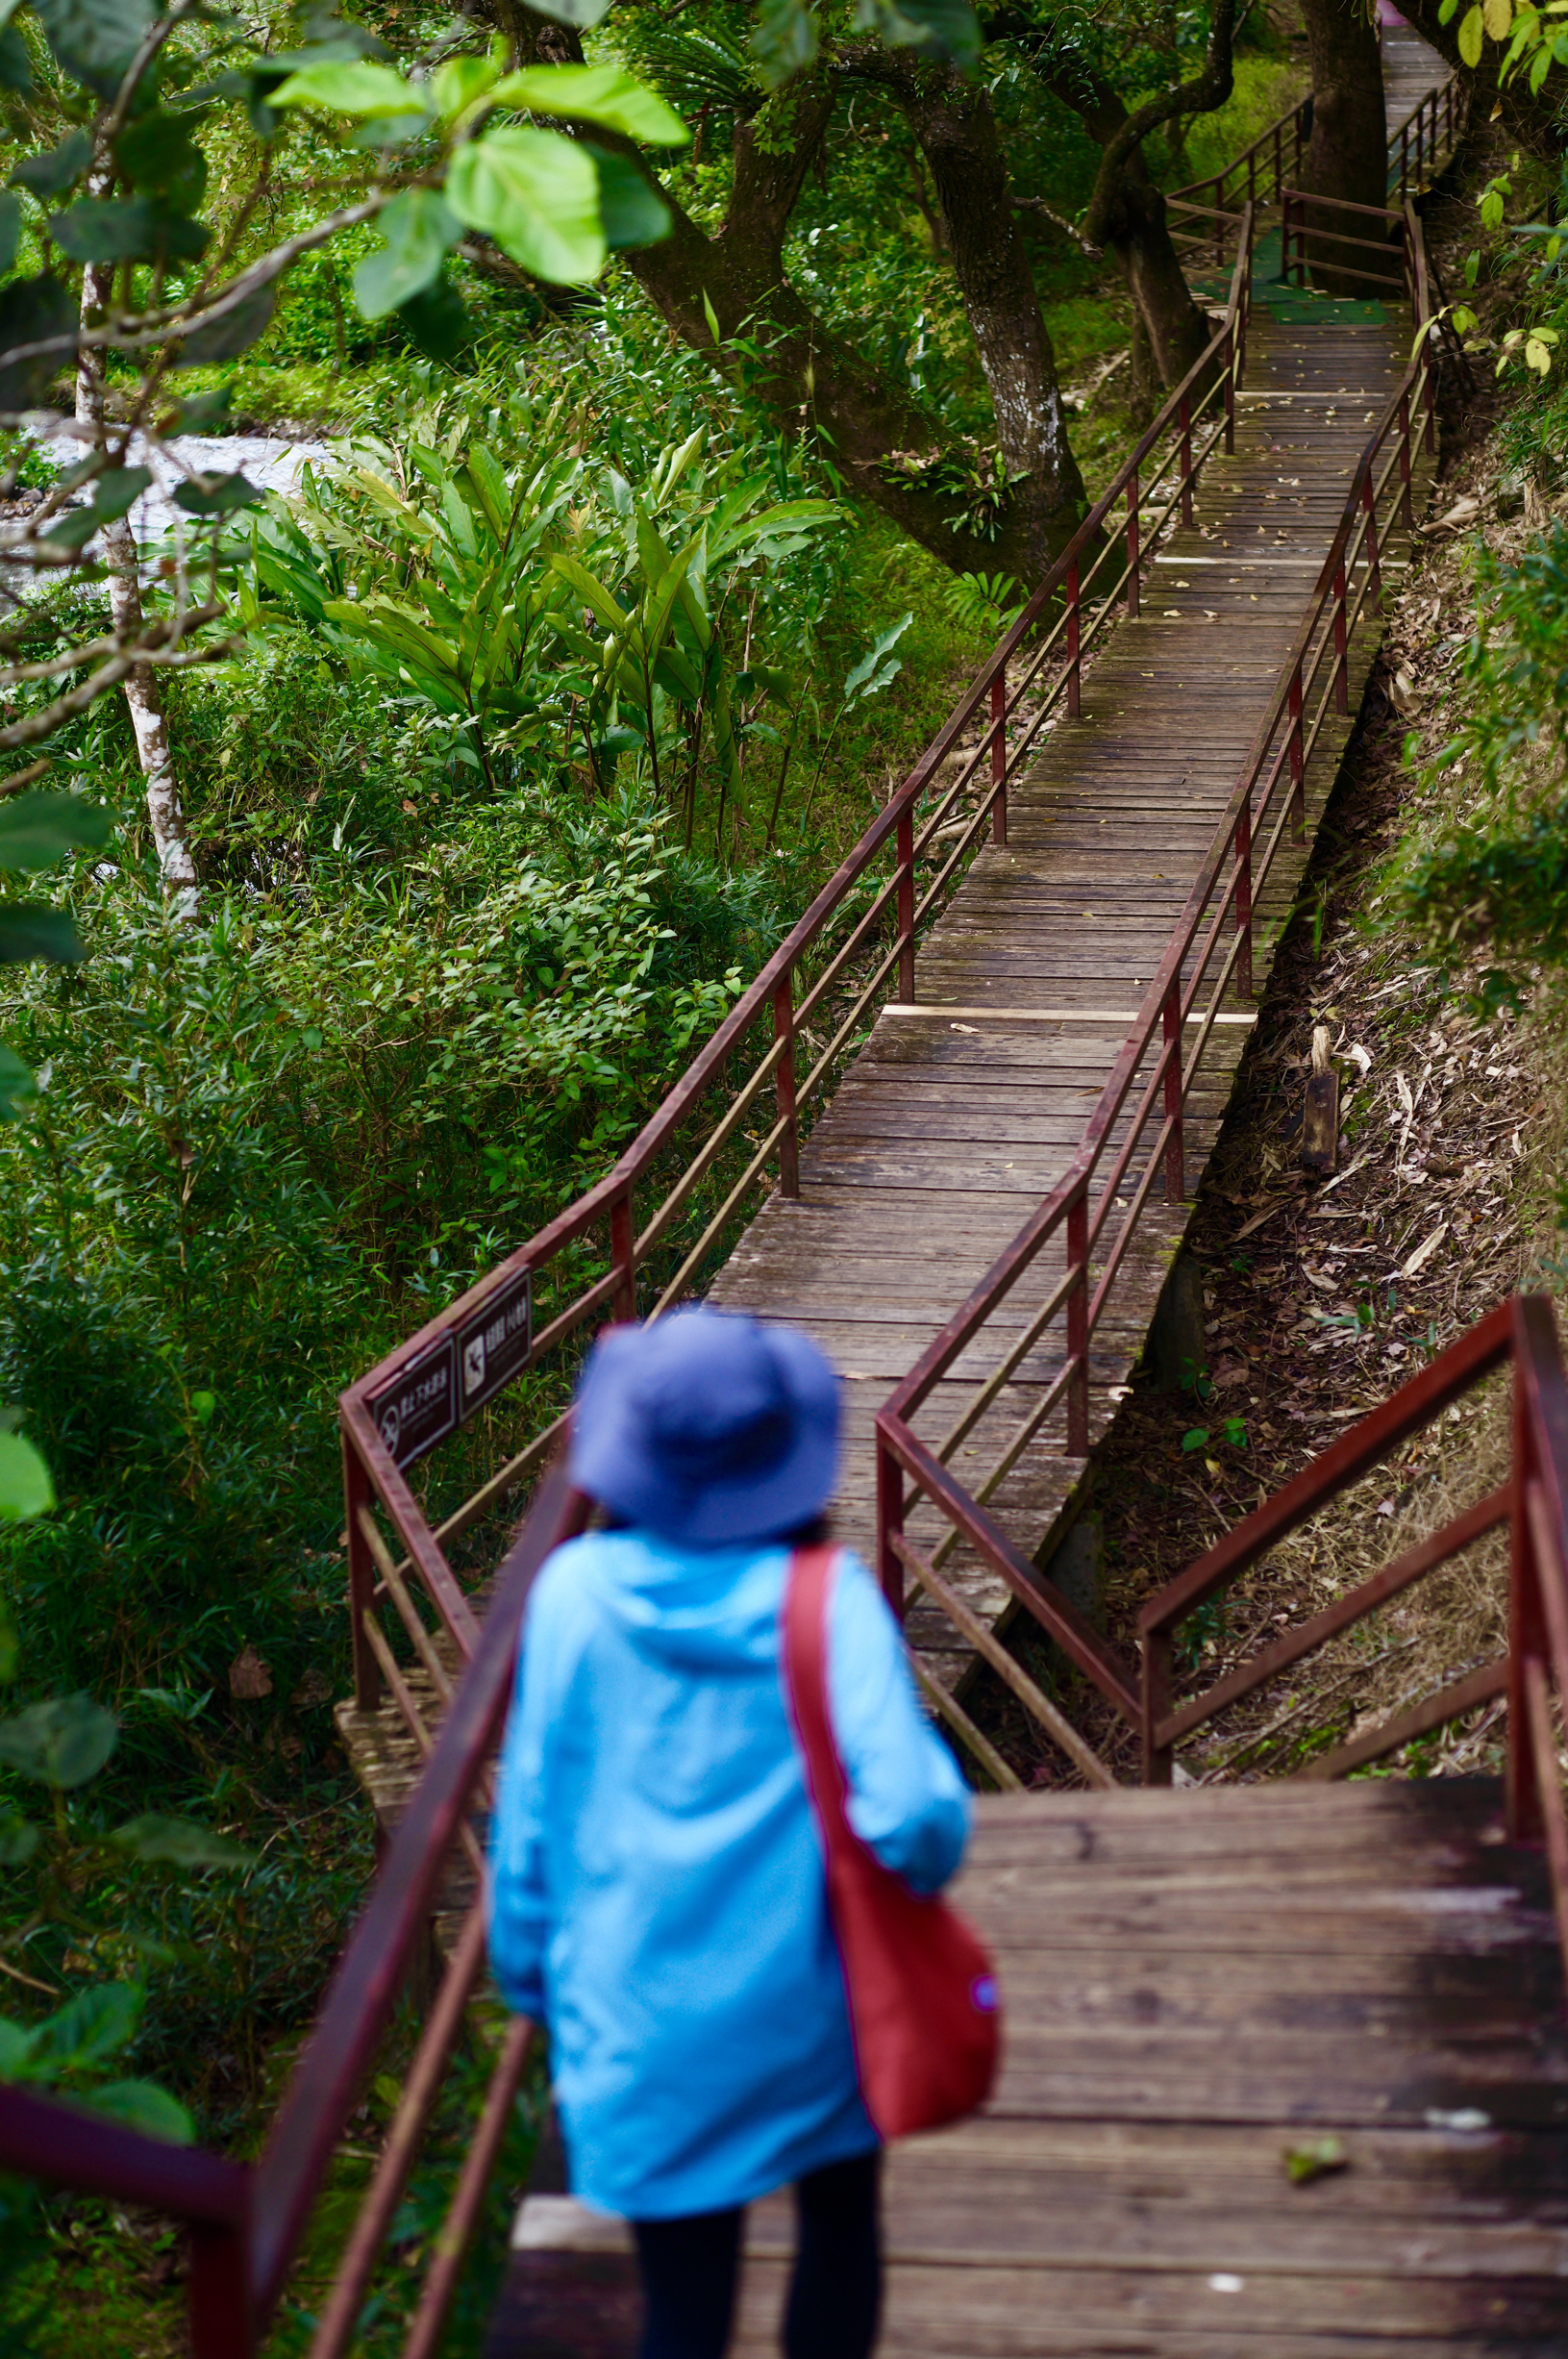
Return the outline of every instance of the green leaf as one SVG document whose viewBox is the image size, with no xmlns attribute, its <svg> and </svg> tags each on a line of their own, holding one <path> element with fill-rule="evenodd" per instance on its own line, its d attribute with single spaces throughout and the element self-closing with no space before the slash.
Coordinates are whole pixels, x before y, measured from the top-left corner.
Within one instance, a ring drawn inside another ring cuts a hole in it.
<svg viewBox="0 0 1568 2359">
<path fill-rule="evenodd" d="M 10 2019 L 0 2018 L 0 2083 L 13 2082 L 24 2075 L 31 2056 L 34 2043 L 34 2032 Z"/>
<path fill-rule="evenodd" d="M 8 1809 L 0 1812 L 0 1869 L 23 1866 L 35 1853 L 40 1839 L 38 1829 L 15 1812 Z M 5 2077 L 3 2057 L 0 2057 L 0 2080 Z"/>
<path fill-rule="evenodd" d="M 536 66 L 509 74 L 495 86 L 490 95 L 495 104 L 540 113 L 584 120 L 639 141 L 667 148 L 689 143 L 690 131 L 668 104 L 618 65 L 560 64 Z"/>
<path fill-rule="evenodd" d="M 38 1092 L 36 1079 L 30 1068 L 5 1043 L 0 1043 L 0 1121 L 19 1121 L 37 1100 Z"/>
<path fill-rule="evenodd" d="M 435 283 L 398 306 L 396 315 L 415 344 L 432 358 L 444 363 L 451 363 L 472 339 L 472 321 L 463 299 L 443 272 Z"/>
<path fill-rule="evenodd" d="M 90 1985 L 35 2027 L 29 2063 L 30 2077 L 42 2078 L 88 2069 L 127 2044 L 136 2031 L 145 1995 L 139 1986 L 117 1982 Z"/>
<path fill-rule="evenodd" d="M 177 400 L 173 423 L 180 432 L 195 434 L 208 431 L 228 417 L 233 392 L 233 384 L 227 384 L 213 390 Z"/>
<path fill-rule="evenodd" d="M 78 796 L 37 791 L 0 800 L 0 869 L 27 872 L 48 867 L 72 851 L 99 849 L 111 831 L 108 811 Z"/>
<path fill-rule="evenodd" d="M 200 326 L 174 344 L 172 366 L 181 369 L 222 363 L 235 358 L 261 339 L 271 322 L 276 298 L 276 288 L 270 284 L 250 294 L 209 325 Z"/>
<path fill-rule="evenodd" d="M 673 220 L 668 209 L 633 158 L 622 153 L 606 151 L 585 141 L 598 172 L 600 210 L 607 243 L 611 250 L 650 245 L 667 237 Z"/>
<path fill-rule="evenodd" d="M 275 109 L 308 106 L 362 118 L 429 114 L 429 93 L 407 83 L 393 67 L 359 60 L 310 64 L 291 74 L 278 88 L 269 93 L 268 103 Z"/>
<path fill-rule="evenodd" d="M 193 213 L 202 202 L 208 176 L 207 157 L 191 134 L 205 119 L 205 113 L 177 114 L 156 108 L 134 120 L 113 141 L 116 164 L 137 189 L 153 192 L 185 213 Z"/>
<path fill-rule="evenodd" d="M 765 85 L 774 89 L 814 62 L 820 43 L 820 23 L 811 0 L 762 0 L 758 26 L 750 43 Z"/>
<path fill-rule="evenodd" d="M 528 0 L 533 11 L 552 20 L 573 26 L 582 31 L 591 30 L 604 20 L 613 0 Z"/>
<path fill-rule="evenodd" d="M 0 411 L 18 411 L 45 404 L 55 377 L 74 357 L 79 330 L 77 302 L 62 283 L 46 273 L 0 288 Z M 59 349 L 22 360 L 11 360 L 11 354 L 38 342 L 58 343 Z"/>
<path fill-rule="evenodd" d="M 77 964 L 86 956 L 86 947 L 68 915 L 44 904 L 0 902 L 0 963 L 23 963 L 40 959 L 59 964 Z"/>
<path fill-rule="evenodd" d="M 141 467 L 119 466 L 109 469 L 98 479 L 94 489 L 93 513 L 100 521 L 116 518 L 126 514 L 153 482 L 151 470 Z"/>
<path fill-rule="evenodd" d="M 228 1839 L 200 1824 L 155 1814 L 143 1815 L 113 1831 L 108 1841 L 139 1861 L 167 1863 L 183 1867 L 236 1867 L 249 1865 L 255 1856 Z"/>
<path fill-rule="evenodd" d="M 1208 1428 L 1196 1428 L 1188 1430 L 1182 1437 L 1182 1447 L 1184 1452 L 1190 1453 L 1206 1447 L 1210 1439 Z"/>
<path fill-rule="evenodd" d="M 874 31 L 887 46 L 914 47 L 957 64 L 966 74 L 978 70 L 982 45 L 979 25 L 968 0 L 857 0 L 855 29 Z"/>
<path fill-rule="evenodd" d="M 265 495 L 248 481 L 240 471 L 228 476 L 196 478 L 177 484 L 172 494 L 175 504 L 187 513 L 196 516 L 223 515 L 243 508 L 262 505 Z"/>
<path fill-rule="evenodd" d="M 217 1395 L 211 1391 L 200 1390 L 190 1393 L 190 1409 L 200 1426 L 205 1427 L 212 1422 L 217 1404 Z M 322 1043 L 322 1036 L 308 1026 L 302 1036 L 307 1047 L 319 1048 Z"/>
<path fill-rule="evenodd" d="M 353 283 L 356 301 L 362 317 L 379 319 L 428 289 L 439 273 L 445 253 L 460 239 L 461 223 L 436 190 L 412 188 L 395 199 L 377 219 L 383 246 L 357 264 Z"/>
<path fill-rule="evenodd" d="M 167 2092 L 146 2081 L 125 2081 L 75 2094 L 75 2101 L 144 2136 L 187 2146 L 195 2141 L 195 2123 L 187 2109 Z"/>
<path fill-rule="evenodd" d="M 16 1432 L 0 1432 L 0 1519 L 11 1521 L 29 1520 L 52 1510 L 56 1502 L 49 1468 L 39 1453 Z"/>
<path fill-rule="evenodd" d="M 715 346 L 721 346 L 724 340 L 716 314 L 705 288 L 702 292 L 702 299 L 705 317 Z"/>
<path fill-rule="evenodd" d="M 0 87 L 22 95 L 31 94 L 33 88 L 31 62 L 25 41 L 14 25 L 7 24 L 0 31 Z"/>
<path fill-rule="evenodd" d="M 49 231 L 64 254 L 77 263 L 116 262 L 131 260 L 190 260 L 201 256 L 212 237 L 208 226 L 167 207 L 160 198 L 137 197 L 127 200 L 81 199 L 66 212 L 49 216 Z"/>
<path fill-rule="evenodd" d="M 154 0 L 34 0 L 34 7 L 54 58 L 65 73 L 105 99 L 113 98 L 154 16 Z"/>
<path fill-rule="evenodd" d="M 523 127 L 503 127 L 460 146 L 448 171 L 446 199 L 463 221 L 489 236 L 518 264 L 547 281 L 584 284 L 599 275 L 607 251 L 598 200 L 598 177 L 593 159 L 577 143 L 557 133 Z"/>
<path fill-rule="evenodd" d="M 432 75 L 429 87 L 435 109 L 443 121 L 450 122 L 487 94 L 499 77 L 499 68 L 490 57 L 460 56 L 447 60 Z"/>
<path fill-rule="evenodd" d="M 60 1789 L 72 1789 L 87 1782 L 107 1763 L 118 1737 L 114 1719 L 84 1694 L 71 1697 L 47 1699 L 0 1723 L 0 1759 L 22 1774 Z"/>
<path fill-rule="evenodd" d="M 555 552 L 550 559 L 551 568 L 568 581 L 608 628 L 618 633 L 626 631 L 632 618 L 624 613 L 611 594 L 577 559 L 564 552 Z"/>
<path fill-rule="evenodd" d="M 1483 19 L 1481 6 L 1473 6 L 1461 21 L 1457 40 L 1461 60 L 1467 67 L 1474 69 L 1480 62 L 1483 40 Z"/>
<path fill-rule="evenodd" d="M 28 158 L 16 166 L 11 175 L 11 185 L 23 187 L 40 198 L 58 197 L 82 177 L 90 163 L 93 152 L 93 140 L 87 131 L 76 130 L 68 134 L 55 148 Z"/>
</svg>

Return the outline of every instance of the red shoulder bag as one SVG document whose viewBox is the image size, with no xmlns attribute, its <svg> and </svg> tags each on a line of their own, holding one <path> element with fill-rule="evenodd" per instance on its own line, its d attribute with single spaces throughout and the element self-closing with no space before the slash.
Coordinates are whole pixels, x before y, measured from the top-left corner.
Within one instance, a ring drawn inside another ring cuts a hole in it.
<svg viewBox="0 0 1568 2359">
<path fill-rule="evenodd" d="M 847 1780 L 832 1729 L 827 1690 L 826 1609 L 835 1549 L 825 1546 L 796 1550 L 787 1576 L 783 1629 L 785 1687 L 826 1858 L 830 1910 L 846 1980 L 859 2084 L 873 2124 L 884 2140 L 941 2125 L 974 2111 L 991 2091 L 1000 2048 L 1000 2009 L 994 1967 L 975 1932 L 937 1896 L 917 1896 L 856 1834 L 846 1815 Z"/>
</svg>

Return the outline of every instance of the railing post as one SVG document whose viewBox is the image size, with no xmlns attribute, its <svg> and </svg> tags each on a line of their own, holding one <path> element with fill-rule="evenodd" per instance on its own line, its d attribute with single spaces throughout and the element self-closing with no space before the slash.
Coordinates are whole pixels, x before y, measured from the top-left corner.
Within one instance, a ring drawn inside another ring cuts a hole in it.
<svg viewBox="0 0 1568 2359">
<path fill-rule="evenodd" d="M 1079 566 L 1076 562 L 1068 567 L 1065 586 L 1067 610 L 1066 645 L 1067 670 L 1067 712 L 1069 717 L 1079 718 L 1081 707 L 1081 601 Z"/>
<path fill-rule="evenodd" d="M 1181 462 L 1180 494 L 1182 523 L 1191 526 L 1193 519 L 1192 466 L 1192 440 L 1189 398 L 1183 394 L 1179 406 L 1179 420 Z"/>
<path fill-rule="evenodd" d="M 1295 839 L 1298 842 L 1304 840 L 1306 827 L 1303 720 L 1303 683 L 1302 665 L 1297 661 L 1288 689 L 1290 800 L 1291 822 Z"/>
<path fill-rule="evenodd" d="M 631 1322 L 635 1320 L 635 1275 L 634 1213 L 632 1191 L 629 1184 L 611 1202 L 610 1217 L 611 1264 L 619 1272 L 620 1282 L 614 1292 L 615 1317 L 618 1321 Z"/>
<path fill-rule="evenodd" d="M 1532 1438 L 1516 1308 L 1515 1315 L 1511 1416 L 1512 1467 L 1510 1489 L 1510 1588 L 1507 1712 L 1506 1809 L 1508 1834 L 1515 1843 L 1540 1840 L 1544 1819 L 1525 1680 L 1525 1666 L 1530 1657 L 1550 1658 L 1540 1590 L 1540 1572 L 1528 1510 L 1528 1488 L 1533 1470 Z"/>
<path fill-rule="evenodd" d="M 1162 1009 L 1162 1036 L 1168 1052 L 1163 1091 L 1165 1112 L 1172 1127 L 1165 1153 L 1167 1201 L 1179 1203 L 1184 1200 L 1184 1141 L 1183 1137 L 1181 982 L 1179 973 L 1173 981 Z"/>
<path fill-rule="evenodd" d="M 1406 390 L 1401 394 L 1398 408 L 1399 429 L 1399 464 L 1401 484 L 1400 502 L 1400 518 L 1406 533 L 1413 533 L 1413 515 L 1411 479 L 1411 446 L 1409 394 Z"/>
<path fill-rule="evenodd" d="M 915 989 L 913 925 L 914 909 L 913 825 L 912 802 L 907 801 L 899 816 L 896 833 L 896 857 L 898 865 L 897 914 L 899 951 L 899 988 L 901 1000 L 906 1004 L 913 1003 Z"/>
<path fill-rule="evenodd" d="M 1273 195 L 1278 199 L 1282 190 L 1283 180 L 1282 154 L 1282 125 L 1276 122 L 1273 132 L 1273 163 L 1274 167 Z"/>
<path fill-rule="evenodd" d="M 243 2228 L 197 2221 L 191 2227 L 188 2310 L 192 2359 L 251 2359 L 258 2345 L 250 2296 L 247 2244 Z"/>
<path fill-rule="evenodd" d="M 1375 596 L 1381 597 L 1381 568 L 1375 489 L 1370 463 L 1363 475 L 1360 498 L 1366 516 L 1365 545 L 1372 590 Z"/>
<path fill-rule="evenodd" d="M 1170 1711 L 1173 1642 L 1167 1632 L 1145 1632 L 1142 1643 L 1142 1744 L 1141 1783 L 1146 1787 L 1170 1787 L 1173 1783 L 1173 1754 L 1170 1747 L 1156 1749 L 1155 1731 Z"/>
<path fill-rule="evenodd" d="M 1237 866 L 1234 898 L 1235 930 L 1242 940 L 1235 969 L 1237 995 L 1249 1000 L 1254 996 L 1253 969 L 1251 867 L 1251 803 L 1249 791 L 1238 815 L 1233 841 Z"/>
<path fill-rule="evenodd" d="M 1008 830 L 1007 789 L 1007 679 L 1005 664 L 992 680 L 990 693 L 990 711 L 992 726 L 991 754 L 991 772 L 993 791 L 991 817 L 991 843 L 998 847 L 1006 846 Z"/>
<path fill-rule="evenodd" d="M 1223 265 L 1225 234 L 1224 206 L 1224 176 L 1223 171 L 1213 182 L 1214 228 L 1214 259 L 1217 266 Z"/>
<path fill-rule="evenodd" d="M 1140 605 L 1139 488 L 1138 470 L 1134 467 L 1130 477 L 1127 489 L 1127 546 L 1129 568 L 1126 615 L 1131 618 L 1138 615 Z"/>
<path fill-rule="evenodd" d="M 784 1127 L 779 1143 L 780 1192 L 784 1198 L 800 1197 L 798 1120 L 796 1099 L 795 1043 L 792 999 L 792 970 L 786 970 L 775 987 L 773 997 L 773 1016 L 775 1040 L 786 1043 L 776 1072 L 777 1112 Z"/>
<path fill-rule="evenodd" d="M 1066 1346 L 1072 1369 L 1066 1392 L 1066 1444 L 1068 1455 L 1086 1457 L 1088 1450 L 1088 1346 L 1087 1190 L 1083 1183 L 1068 1207 L 1065 1225 L 1067 1270 L 1078 1274 L 1066 1302 Z"/>
<path fill-rule="evenodd" d="M 365 1615 L 373 1610 L 376 1569 L 361 1524 L 361 1510 L 372 1507 L 373 1492 L 353 1435 L 345 1428 L 340 1431 L 346 1531 L 345 1537 L 355 1707 L 361 1712 L 375 1712 L 382 1698 L 381 1670 L 365 1632 Z"/>
<path fill-rule="evenodd" d="M 905 1507 L 904 1477 L 902 1468 L 879 1432 L 876 1446 L 877 1523 L 877 1577 L 889 1605 L 902 1620 L 905 1607 L 905 1570 L 892 1543 L 903 1535 Z"/>
<path fill-rule="evenodd" d="M 1401 127 L 1400 139 L 1401 146 L 1400 163 L 1400 191 L 1402 202 L 1407 194 L 1409 166 L 1408 144 L 1408 122 Z"/>
<path fill-rule="evenodd" d="M 1342 556 L 1336 567 L 1333 583 L 1332 627 L 1335 657 L 1333 687 L 1335 710 L 1341 713 L 1348 713 L 1348 588 L 1346 567 Z"/>
</svg>

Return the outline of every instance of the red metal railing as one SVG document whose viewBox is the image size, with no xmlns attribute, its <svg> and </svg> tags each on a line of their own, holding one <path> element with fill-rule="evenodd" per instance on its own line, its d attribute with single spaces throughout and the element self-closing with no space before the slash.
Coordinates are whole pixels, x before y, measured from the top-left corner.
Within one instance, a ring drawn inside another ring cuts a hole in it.
<svg viewBox="0 0 1568 2359">
<path fill-rule="evenodd" d="M 1568 1700 L 1568 1393 L 1550 1299 L 1522 1295 L 1501 1305 L 1150 1600 L 1138 1617 L 1143 1661 L 1140 1710 L 1143 1783 L 1170 1785 L 1176 1745 L 1500 1527 L 1509 1531 L 1510 1635 L 1507 1651 L 1295 1772 L 1311 1780 L 1342 1777 L 1444 1727 L 1498 1696 L 1507 1698 L 1508 1822 L 1516 1838 L 1547 1841 L 1563 1954 L 1568 1958 L 1568 1832 L 1550 1689 Z M 1511 1463 L 1506 1480 L 1318 1614 L 1278 1638 L 1183 1703 L 1172 1701 L 1174 1645 L 1183 1620 L 1227 1591 L 1270 1550 L 1506 1363 L 1512 1373 Z"/>
<path fill-rule="evenodd" d="M 478 1622 L 445 1552 L 448 1544 L 531 1474 L 556 1443 L 560 1419 L 532 1436 L 479 1491 L 433 1526 L 405 1470 L 468 1420 L 489 1396 L 554 1355 L 564 1371 L 581 1328 L 596 1314 L 657 1316 L 684 1294 L 771 1167 L 784 1193 L 797 1192 L 801 1113 L 823 1096 L 843 1055 L 886 1000 L 913 1000 L 916 941 L 980 841 L 1005 842 L 1008 788 L 1049 722 L 1077 715 L 1083 661 L 1117 611 L 1137 612 L 1141 581 L 1163 537 L 1192 513 L 1192 489 L 1214 451 L 1232 448 L 1236 389 L 1244 368 L 1250 289 L 1250 214 L 1225 318 L 926 753 L 632 1145 L 598 1185 L 341 1396 L 356 1703 L 371 1710 L 386 1686 L 419 1739 L 418 1703 L 393 1649 L 406 1644 L 439 1696 L 476 1642 Z M 585 1281 L 533 1333 L 527 1316 L 551 1269 L 596 1232 L 607 1249 Z M 675 1154 L 700 1100 L 725 1092 L 722 1116 L 681 1163 Z M 751 1118 L 763 1134 L 746 1138 L 737 1177 L 720 1166 Z M 665 1192 L 650 1213 L 640 1210 L 638 1192 L 658 1182 Z M 396 1618 L 389 1642 L 379 1616 L 388 1605 Z M 957 775 L 944 783 L 937 774 L 957 753 Z"/>
<path fill-rule="evenodd" d="M 1165 205 L 1175 218 L 1171 234 L 1184 259 L 1223 264 L 1244 203 L 1258 209 L 1296 197 L 1309 140 L 1312 100 L 1305 98 L 1271 124 L 1218 174 L 1168 193 Z M 1469 90 L 1456 75 L 1429 91 L 1389 137 L 1387 188 L 1401 207 L 1429 182 L 1454 152 L 1467 120 Z"/>
<path fill-rule="evenodd" d="M 1306 771 L 1324 730 L 1347 709 L 1351 638 L 1381 592 L 1383 544 L 1391 524 L 1409 530 L 1415 444 L 1434 435 L 1435 357 L 1427 335 L 1368 439 L 1300 630 L 1177 926 L 1063 1177 L 877 1415 L 878 1571 L 889 1597 L 902 1606 L 906 1572 L 954 1619 L 942 1562 L 963 1543 L 1131 1721 L 1130 1676 L 1062 1597 L 1042 1592 L 1028 1555 L 1012 1543 L 986 1506 L 1016 1464 L 1057 1419 L 1054 1446 L 1083 1458 L 1091 1439 L 1090 1363 L 1095 1335 L 1112 1306 L 1133 1238 L 1157 1189 L 1173 1204 L 1184 1198 L 1184 1113 L 1202 1075 L 1204 1050 L 1228 1003 L 1251 998 L 1255 912 L 1284 844 L 1304 833 Z M 1008 1322 L 990 1370 L 938 1442 L 914 1430 L 920 1409 L 961 1359 L 972 1364 L 1001 1328 L 1004 1309 Z M 1023 1418 L 995 1433 L 1001 1400 L 1026 1359 L 1055 1347 L 1055 1370 Z M 1418 324 L 1430 320 L 1420 221 L 1407 207 L 1404 251 Z M 923 1499 L 948 1526 L 934 1549 L 916 1548 L 905 1530 L 912 1499 Z M 958 1480 L 949 1461 L 983 1431 L 992 1438 L 994 1457 L 983 1479 Z M 1015 1292 L 1037 1265 L 1050 1266 L 1042 1300 L 1021 1313 Z"/>
<path fill-rule="evenodd" d="M 510 1695 L 519 1631 L 533 1576 L 552 1547 L 581 1526 L 586 1511 L 559 1466 L 542 1483 L 526 1523 L 501 1569 L 482 1637 L 461 1679 L 286 2091 L 264 2153 L 253 2169 L 162 2144 L 54 2100 L 0 2086 L 0 2169 L 152 2209 L 188 2224 L 191 2234 L 190 2323 L 193 2359 L 251 2359 L 283 2296 L 303 2230 L 368 2077 L 416 1953 L 423 1945 L 450 1857 L 473 1844 L 472 1814 L 485 1805 L 487 1773 Z M 310 2359 L 336 2359 L 350 2347 L 379 2257 L 437 2100 L 485 1957 L 482 1903 L 474 1900 L 429 2006 L 399 2101 L 316 2322 Z M 435 2359 L 532 2041 L 532 2025 L 515 2018 L 499 2043 L 482 2109 L 441 2228 L 431 2241 L 403 2359 Z"/>
</svg>

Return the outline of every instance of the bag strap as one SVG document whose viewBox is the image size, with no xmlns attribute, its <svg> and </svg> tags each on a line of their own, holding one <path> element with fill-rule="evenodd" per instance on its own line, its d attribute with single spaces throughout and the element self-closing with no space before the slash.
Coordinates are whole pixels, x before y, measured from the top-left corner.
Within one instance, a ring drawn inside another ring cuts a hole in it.
<svg viewBox="0 0 1568 2359">
<path fill-rule="evenodd" d="M 787 1571 L 783 1619 L 783 1649 L 785 1694 L 805 1764 L 808 1793 L 815 1810 L 826 1847 L 831 1850 L 853 1839 L 846 1809 L 847 1779 L 832 1726 L 827 1679 L 827 1607 L 836 1547 L 828 1544 L 794 1549 Z"/>
</svg>

